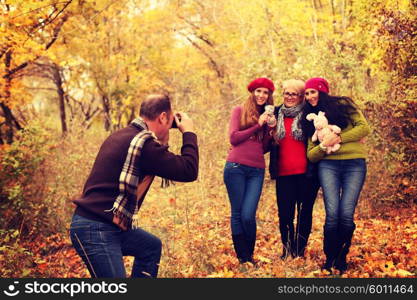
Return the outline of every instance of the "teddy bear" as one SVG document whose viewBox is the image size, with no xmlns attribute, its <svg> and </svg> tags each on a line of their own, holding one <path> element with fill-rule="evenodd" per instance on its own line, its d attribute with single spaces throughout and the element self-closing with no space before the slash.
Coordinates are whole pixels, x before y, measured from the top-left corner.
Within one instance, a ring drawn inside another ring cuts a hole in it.
<svg viewBox="0 0 417 300">
<path fill-rule="evenodd" d="M 276 124 L 276 120 L 274 114 L 275 107 L 272 105 L 266 105 L 264 115 L 265 113 L 268 117 L 267 119 L 267 123 L 270 127 L 274 127 Z"/>
<path fill-rule="evenodd" d="M 325 112 L 319 111 L 318 114 L 312 113 L 308 114 L 306 117 L 307 120 L 312 121 L 313 119 L 314 128 L 315 126 L 315 131 L 312 137 L 313 142 L 317 141 L 322 142 L 325 136 L 333 132 L 337 134 L 341 133 L 341 128 L 335 125 L 329 125 L 327 119 L 325 115 Z M 332 146 L 326 147 L 326 153 L 329 154 L 336 151 L 340 149 L 341 145 L 338 143 Z"/>
</svg>

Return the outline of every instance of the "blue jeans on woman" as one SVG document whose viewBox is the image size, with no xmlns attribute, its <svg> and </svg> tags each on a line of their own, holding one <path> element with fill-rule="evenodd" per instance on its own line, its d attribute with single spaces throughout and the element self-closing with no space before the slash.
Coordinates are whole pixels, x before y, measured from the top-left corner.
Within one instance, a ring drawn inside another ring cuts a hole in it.
<svg viewBox="0 0 417 300">
<path fill-rule="evenodd" d="M 224 182 L 226 186 L 231 206 L 231 228 L 233 241 L 237 256 L 241 262 L 252 261 L 256 238 L 256 212 L 259 200 L 261 195 L 265 172 L 265 169 L 261 168 L 252 167 L 232 162 L 226 162 L 224 170 Z"/>
<path fill-rule="evenodd" d="M 135 256 L 131 277 L 140 277 L 144 278 L 157 277 L 162 245 L 160 239 L 153 235 L 141 229 L 132 229 L 127 231 L 123 231 L 114 224 L 92 220 L 78 215 L 74 213 L 70 229 L 70 235 L 72 243 L 77 252 L 83 260 L 87 267 L 92 277 L 118 278 L 122 278 L 126 277 L 126 272 L 123 260 L 123 256 Z"/>
<path fill-rule="evenodd" d="M 321 160 L 318 165 L 318 171 L 320 183 L 322 187 L 324 198 L 326 214 L 324 229 L 324 251 L 327 258 L 325 267 L 330 269 L 333 265 L 339 269 L 346 269 L 346 256 L 349 250 L 353 233 L 355 229 L 354 216 L 355 209 L 365 180 L 367 169 L 365 159 L 348 159 L 346 160 Z"/>
</svg>

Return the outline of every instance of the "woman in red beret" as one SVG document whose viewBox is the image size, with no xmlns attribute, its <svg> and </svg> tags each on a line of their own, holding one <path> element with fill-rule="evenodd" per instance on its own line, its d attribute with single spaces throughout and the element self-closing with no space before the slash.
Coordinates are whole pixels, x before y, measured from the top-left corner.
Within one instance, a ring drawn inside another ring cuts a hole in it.
<svg viewBox="0 0 417 300">
<path fill-rule="evenodd" d="M 304 81 L 300 80 L 291 79 L 283 82 L 283 104 L 275 108 L 275 116 L 277 120 L 277 125 L 274 137 L 276 142 L 272 144 L 270 155 L 270 164 L 269 169 L 272 179 L 276 179 L 276 191 L 279 220 L 279 226 L 283 248 L 281 259 L 285 259 L 289 256 L 297 257 L 298 256 L 303 257 L 311 231 L 312 225 L 312 216 L 313 208 L 319 187 L 316 169 L 313 164 L 309 163 L 306 155 L 307 147 L 307 140 L 306 135 L 302 127 L 303 114 L 305 105 L 304 96 Z M 297 223 L 294 227 L 295 209 L 297 212 Z"/>
<path fill-rule="evenodd" d="M 265 112 L 265 107 L 269 105 L 273 106 L 273 93 L 275 89 L 273 82 L 267 78 L 258 78 L 249 83 L 247 88 L 250 94 L 246 101 L 242 105 L 234 107 L 231 114 L 229 132 L 231 147 L 228 154 L 224 170 L 224 182 L 226 186 L 231 206 L 231 224 L 232 238 L 237 257 L 241 263 L 253 262 L 253 255 L 256 239 L 256 212 L 262 189 L 265 171 L 264 153 L 266 153 L 272 138 L 267 132 L 268 126 L 275 126 L 276 122 L 274 117 Z"/>
<path fill-rule="evenodd" d="M 346 271 L 348 267 L 346 257 L 349 251 L 354 230 L 355 230 L 354 213 L 365 180 L 367 168 L 365 159 L 367 155 L 366 146 L 360 141 L 370 133 L 370 128 L 362 113 L 349 97 L 339 97 L 329 95 L 329 85 L 325 78 L 316 78 L 308 79 L 305 84 L 305 96 L 308 103 L 306 106 L 309 112 L 317 113 L 320 111 L 324 112 L 330 124 L 339 126 L 342 130 L 340 135 L 333 134 L 326 137 L 320 142 L 312 142 L 311 138 L 314 132 L 314 126 L 306 120 L 307 133 L 309 137 L 307 155 L 309 160 L 314 163 L 318 163 L 318 176 L 323 192 L 326 215 L 324 230 L 324 240 L 323 247 L 326 257 L 326 261 L 322 268 L 332 271 L 333 266 L 342 273 Z M 327 148 L 339 142 L 342 146 L 335 152 L 327 153 Z"/>
</svg>

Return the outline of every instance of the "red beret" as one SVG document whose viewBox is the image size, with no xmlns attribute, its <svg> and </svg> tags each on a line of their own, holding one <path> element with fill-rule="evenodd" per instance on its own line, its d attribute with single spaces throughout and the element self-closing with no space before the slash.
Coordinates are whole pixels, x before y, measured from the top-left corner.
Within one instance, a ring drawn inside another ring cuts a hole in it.
<svg viewBox="0 0 417 300">
<path fill-rule="evenodd" d="M 275 89 L 273 82 L 270 79 L 266 78 L 258 78 L 249 83 L 249 84 L 247 87 L 248 91 L 252 92 L 256 89 L 260 87 L 266 88 L 273 92 Z"/>
<path fill-rule="evenodd" d="M 306 81 L 305 85 L 305 89 L 311 88 L 316 90 L 321 91 L 328 94 L 329 92 L 329 85 L 325 78 L 316 77 L 318 78 L 311 78 Z"/>
</svg>

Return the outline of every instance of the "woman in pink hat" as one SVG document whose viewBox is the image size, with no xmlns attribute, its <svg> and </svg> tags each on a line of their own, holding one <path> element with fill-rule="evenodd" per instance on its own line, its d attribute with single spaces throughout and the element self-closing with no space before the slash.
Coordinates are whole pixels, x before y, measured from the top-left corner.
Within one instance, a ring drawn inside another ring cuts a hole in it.
<svg viewBox="0 0 417 300">
<path fill-rule="evenodd" d="M 348 266 L 346 260 L 355 228 L 354 213 L 366 175 L 366 163 L 367 151 L 361 140 L 370 133 L 370 128 L 362 113 L 350 98 L 333 96 L 329 95 L 329 83 L 323 78 L 311 78 L 305 82 L 305 96 L 308 103 L 307 108 L 310 112 L 318 113 L 320 111 L 324 112 L 330 124 L 339 126 L 342 130 L 340 135 L 333 134 L 328 136 L 321 142 L 312 142 L 311 137 L 314 131 L 312 123 L 304 120 L 309 140 L 307 154 L 310 161 L 318 163 L 318 176 L 323 191 L 326 214 L 324 229 L 324 250 L 326 257 L 326 261 L 322 268 L 332 271 L 333 266 L 342 273 L 346 271 Z M 342 146 L 335 152 L 327 153 L 327 148 L 339 142 Z"/>
<path fill-rule="evenodd" d="M 268 126 L 275 126 L 276 122 L 274 117 L 265 112 L 265 106 L 273 104 L 273 93 L 275 89 L 273 82 L 267 78 L 258 78 L 249 83 L 247 89 L 251 93 L 243 105 L 234 107 L 231 114 L 229 132 L 231 147 L 228 154 L 224 170 L 224 182 L 226 186 L 231 206 L 231 226 L 232 238 L 237 257 L 241 263 L 253 262 L 253 255 L 256 239 L 256 211 L 261 194 L 265 170 L 264 152 L 266 152 L 272 138 L 267 131 Z"/>
</svg>

